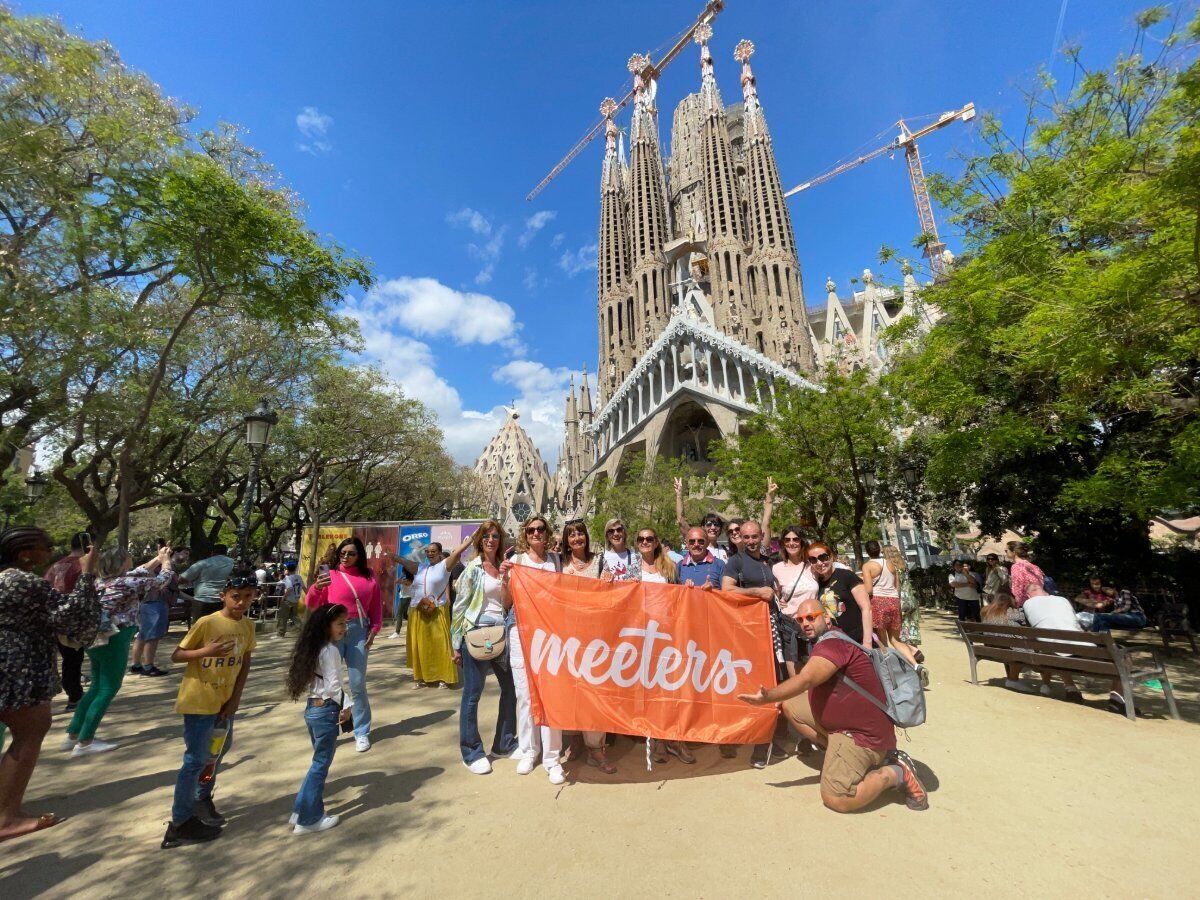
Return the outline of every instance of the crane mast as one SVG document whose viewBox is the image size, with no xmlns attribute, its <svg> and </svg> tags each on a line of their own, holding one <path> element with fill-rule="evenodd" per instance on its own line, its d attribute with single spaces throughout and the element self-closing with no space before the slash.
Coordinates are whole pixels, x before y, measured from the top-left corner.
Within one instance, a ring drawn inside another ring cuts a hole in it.
<svg viewBox="0 0 1200 900">
<path fill-rule="evenodd" d="M 725 6 L 724 0 L 709 0 L 700 16 L 695 21 L 657 63 L 653 62 L 648 54 L 644 57 L 648 64 L 640 74 L 647 83 L 652 79 L 657 79 L 661 73 L 690 41 L 697 28 L 704 24 L 710 24 Z M 527 195 L 526 200 L 531 201 L 579 155 L 594 138 L 604 130 L 606 117 L 602 117 L 568 152 L 538 184 Z M 631 88 L 611 108 L 610 115 L 614 116 L 632 100 L 635 92 Z"/>
<path fill-rule="evenodd" d="M 975 108 L 972 102 L 961 108 L 943 113 L 936 121 L 914 132 L 907 125 L 903 119 L 898 121 L 899 134 L 888 144 L 840 165 L 785 192 L 785 198 L 826 182 L 883 154 L 893 155 L 897 150 L 903 149 L 924 245 L 924 253 L 935 276 L 944 274 L 943 254 L 946 245 L 940 240 L 927 187 L 917 140 L 956 121 L 969 121 L 975 117 Z"/>
</svg>

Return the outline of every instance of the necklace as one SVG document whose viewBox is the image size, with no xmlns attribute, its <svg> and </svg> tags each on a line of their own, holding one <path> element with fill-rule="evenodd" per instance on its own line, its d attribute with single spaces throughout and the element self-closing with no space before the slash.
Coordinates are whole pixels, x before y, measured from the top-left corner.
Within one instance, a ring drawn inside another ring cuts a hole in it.
<svg viewBox="0 0 1200 900">
<path fill-rule="evenodd" d="M 585 562 L 581 565 L 580 565 L 576 557 L 572 555 L 571 560 L 571 565 L 573 569 L 577 571 L 581 571 L 587 567 L 589 563 Z"/>
</svg>

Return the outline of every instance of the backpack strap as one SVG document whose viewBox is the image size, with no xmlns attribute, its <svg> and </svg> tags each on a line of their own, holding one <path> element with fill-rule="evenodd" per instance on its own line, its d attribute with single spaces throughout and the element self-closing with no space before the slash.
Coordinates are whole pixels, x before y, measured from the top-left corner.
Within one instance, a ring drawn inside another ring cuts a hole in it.
<svg viewBox="0 0 1200 900">
<path fill-rule="evenodd" d="M 839 670 L 837 677 L 841 679 L 845 684 L 870 702 L 890 718 L 887 706 L 879 701 L 876 697 L 851 678 L 846 672 Z M 828 631 L 815 643 L 819 643 L 827 639 L 839 639 L 853 645 L 865 653 L 868 653 L 867 649 L 848 635 L 840 631 Z"/>
</svg>

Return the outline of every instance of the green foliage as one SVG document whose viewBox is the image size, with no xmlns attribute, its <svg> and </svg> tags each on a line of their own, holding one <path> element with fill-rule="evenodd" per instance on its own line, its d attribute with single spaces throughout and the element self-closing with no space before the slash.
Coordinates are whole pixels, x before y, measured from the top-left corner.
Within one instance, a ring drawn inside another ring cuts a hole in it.
<svg viewBox="0 0 1200 900">
<path fill-rule="evenodd" d="M 1157 55 L 1145 55 L 1146 30 L 1164 21 L 1163 9 L 1139 15 L 1134 49 L 1106 70 L 1087 70 L 1074 49 L 1075 88 L 1063 98 L 1048 77 L 1030 96 L 1023 139 L 1007 132 L 992 118 L 979 131 L 988 151 L 967 160 L 962 178 L 936 180 L 933 190 L 964 232 L 965 251 L 949 278 L 926 291 L 924 299 L 945 314 L 930 334 L 897 356 L 889 388 L 908 402 L 918 417 L 930 490 L 965 502 L 989 533 L 1009 528 L 1043 534 L 1111 527 L 1144 540 L 1145 521 L 1156 510 L 1195 507 L 1200 500 L 1200 420 L 1196 417 L 1200 364 L 1200 65 L 1196 60 L 1200 16 L 1159 44 Z M 1060 544 L 1064 556 L 1084 538 L 1077 532 Z"/>
<path fill-rule="evenodd" d="M 863 477 L 865 471 L 880 474 L 897 452 L 895 428 L 899 418 L 899 405 L 864 368 L 842 373 L 835 363 L 826 369 L 820 381 L 821 390 L 776 389 L 775 409 L 760 412 L 744 423 L 741 436 L 712 451 L 732 506 L 747 516 L 759 516 L 767 477 L 773 477 L 780 487 L 771 526 L 774 533 L 789 524 L 800 524 L 821 538 L 835 543 L 850 540 L 859 553 L 871 504 Z"/>
</svg>

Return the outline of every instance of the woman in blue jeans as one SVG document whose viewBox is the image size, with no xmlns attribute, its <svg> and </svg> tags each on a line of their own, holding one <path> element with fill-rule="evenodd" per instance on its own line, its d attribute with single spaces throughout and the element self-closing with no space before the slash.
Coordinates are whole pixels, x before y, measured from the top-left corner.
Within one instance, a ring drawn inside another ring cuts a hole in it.
<svg viewBox="0 0 1200 900">
<path fill-rule="evenodd" d="M 517 748 L 516 727 L 516 694 L 507 649 L 494 659 L 487 661 L 475 660 L 468 652 L 464 636 L 473 628 L 504 624 L 511 600 L 499 568 L 504 549 L 504 533 L 498 522 L 488 519 L 477 530 L 472 540 L 475 553 L 457 582 L 451 625 L 454 662 L 463 669 L 463 689 L 460 710 L 460 749 L 464 763 L 474 774 L 488 774 L 492 770 L 478 729 L 478 707 L 488 670 L 493 672 L 500 687 L 500 701 L 491 754 L 500 757 L 510 756 Z"/>
<path fill-rule="evenodd" d="M 350 718 L 351 710 L 345 707 L 344 681 L 342 675 L 342 657 L 337 646 L 347 631 L 347 610 L 343 606 L 330 605 L 318 608 L 305 621 L 290 663 L 286 681 L 288 695 L 294 701 L 307 692 L 307 701 L 304 717 L 313 747 L 313 760 L 298 793 L 290 820 L 296 835 L 324 831 L 338 825 L 338 815 L 325 815 L 323 791 L 335 751 L 340 722 Z"/>
</svg>

